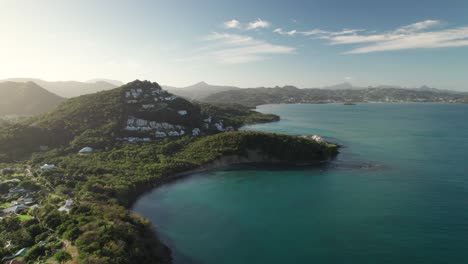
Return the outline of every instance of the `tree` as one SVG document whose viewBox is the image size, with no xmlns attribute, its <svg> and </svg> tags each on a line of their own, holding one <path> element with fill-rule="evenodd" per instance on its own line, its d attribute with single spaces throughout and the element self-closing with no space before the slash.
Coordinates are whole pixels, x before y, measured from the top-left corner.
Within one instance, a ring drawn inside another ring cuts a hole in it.
<svg viewBox="0 0 468 264">
<path fill-rule="evenodd" d="M 61 264 L 66 262 L 72 260 L 72 256 L 67 252 L 62 250 L 54 254 L 54 258 L 57 262 L 61 263 Z"/>
</svg>

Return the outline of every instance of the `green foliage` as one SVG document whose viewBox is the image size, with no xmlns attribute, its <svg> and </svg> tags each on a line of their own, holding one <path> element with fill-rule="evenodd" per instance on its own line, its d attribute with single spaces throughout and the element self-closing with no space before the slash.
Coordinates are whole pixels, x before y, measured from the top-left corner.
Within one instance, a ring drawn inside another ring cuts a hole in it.
<svg viewBox="0 0 468 264">
<path fill-rule="evenodd" d="M 225 105 L 217 105 L 201 103 L 200 105 L 203 115 L 216 117 L 218 119 L 224 120 L 225 126 L 233 126 L 234 128 L 238 128 L 244 124 L 261 123 L 279 121 L 279 116 L 271 114 L 265 114 L 257 112 L 252 110 L 248 107 L 241 105 L 237 104 Z"/>
<path fill-rule="evenodd" d="M 64 263 L 70 260 L 72 260 L 72 256 L 67 252 L 62 250 L 57 252 L 53 256 L 55 260 L 60 263 Z"/>
</svg>

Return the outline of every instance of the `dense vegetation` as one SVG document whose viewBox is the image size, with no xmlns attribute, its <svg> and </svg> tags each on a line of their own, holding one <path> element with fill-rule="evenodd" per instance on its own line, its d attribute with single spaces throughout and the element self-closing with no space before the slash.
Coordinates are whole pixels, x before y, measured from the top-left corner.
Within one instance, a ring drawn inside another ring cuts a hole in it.
<svg viewBox="0 0 468 264">
<path fill-rule="evenodd" d="M 122 128 L 128 115 L 144 116 L 161 121 L 174 119 L 186 125 L 201 125 L 204 118 L 209 117 L 236 128 L 248 122 L 262 122 L 278 120 L 278 116 L 261 114 L 244 107 L 234 106 L 213 106 L 205 104 L 193 104 L 179 97 L 146 111 L 125 104 L 121 95 L 131 87 L 157 87 L 155 83 L 136 81 L 120 88 L 68 100 L 52 112 L 26 120 L 4 125 L 0 130 L 0 158 L 10 163 L 0 164 L 0 205 L 3 210 L 31 198 L 38 206 L 30 206 L 14 214 L 6 214 L 4 219 L 0 220 L 0 228 L 5 231 L 0 234 L 0 257 L 12 256 L 22 248 L 30 248 L 24 256 L 17 257 L 28 263 L 57 261 L 63 262 L 70 258 L 80 263 L 171 263 L 170 250 L 160 242 L 149 221 L 127 210 L 143 192 L 171 179 L 177 174 L 201 167 L 226 156 L 238 156 L 248 159 L 251 151 L 263 157 L 265 161 L 283 162 L 290 164 L 310 164 L 331 159 L 337 152 L 337 146 L 300 137 L 265 133 L 232 131 L 222 133 L 207 129 L 199 136 L 186 135 L 133 144 L 115 139 L 124 133 Z M 78 150 L 85 146 L 94 146 L 95 152 L 79 155 Z M 183 117 L 172 115 L 178 109 L 188 109 L 192 113 Z M 44 163 L 55 164 L 57 168 L 46 170 L 38 169 Z M 63 206 L 68 199 L 73 205 L 64 211 Z M 24 158 L 21 162 L 12 163 L 14 158 Z M 38 148 L 44 144 L 48 146 L 38 153 Z"/>
<path fill-rule="evenodd" d="M 23 83 L 11 82 L 0 83 L 0 116 L 5 115 L 30 115 L 43 113 L 52 109 L 65 100 L 65 99 L 50 92 L 32 82 Z"/>
<path fill-rule="evenodd" d="M 466 96 L 466 93 L 456 92 L 450 92 L 439 90 L 412 89 L 392 88 L 385 87 L 383 88 L 370 88 L 348 89 L 333 90 L 329 89 L 301 89 L 291 86 L 268 88 L 257 88 L 233 90 L 213 94 L 203 99 L 203 101 L 211 103 L 220 103 L 225 104 L 236 103 L 252 107 L 264 104 L 291 103 L 313 103 L 336 102 L 411 102 L 462 102 Z"/>
</svg>

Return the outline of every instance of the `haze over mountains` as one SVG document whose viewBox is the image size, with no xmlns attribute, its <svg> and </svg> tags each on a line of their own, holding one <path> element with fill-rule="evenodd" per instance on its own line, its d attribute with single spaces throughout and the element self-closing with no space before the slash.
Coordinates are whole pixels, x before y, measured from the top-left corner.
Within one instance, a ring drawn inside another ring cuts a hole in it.
<svg viewBox="0 0 468 264">
<path fill-rule="evenodd" d="M 50 92 L 33 82 L 4 82 L 0 84 L 0 115 L 30 115 L 43 113 L 55 107 L 64 101 L 66 99 Z"/>
<path fill-rule="evenodd" d="M 174 94 L 190 100 L 213 103 L 241 104 L 245 106 L 252 107 L 263 104 L 286 103 L 312 103 L 347 102 L 436 102 L 463 103 L 468 101 L 468 93 L 438 89 L 425 86 L 414 88 L 405 88 L 389 85 L 383 85 L 375 87 L 357 87 L 347 82 L 320 88 L 305 88 L 301 89 L 294 86 L 290 86 L 267 88 L 263 87 L 253 88 L 242 88 L 231 86 L 212 85 L 205 82 L 201 82 L 185 87 L 178 88 L 170 86 L 163 86 L 164 89 Z M 106 79 L 94 79 L 86 82 L 70 81 L 64 81 L 50 82 L 39 79 L 25 78 L 12 78 L 0 81 L 0 115 L 31 115 L 45 112 L 51 110 L 66 99 L 120 87 L 123 83 L 119 81 Z"/>
<path fill-rule="evenodd" d="M 10 78 L 5 80 L 1 80 L 0 82 L 33 82 L 51 92 L 62 97 L 69 98 L 78 96 L 86 94 L 95 93 L 100 91 L 112 89 L 117 87 L 123 85 L 123 83 L 119 81 L 102 79 L 96 79 L 85 82 L 71 81 L 61 81 L 51 82 L 39 79 L 31 78 Z"/>
<path fill-rule="evenodd" d="M 199 100 L 204 98 L 210 95 L 215 93 L 241 89 L 240 87 L 229 86 L 211 85 L 203 81 L 192 85 L 185 87 L 178 88 L 170 86 L 163 86 L 163 88 L 174 94 L 187 98 L 194 100 Z"/>
</svg>

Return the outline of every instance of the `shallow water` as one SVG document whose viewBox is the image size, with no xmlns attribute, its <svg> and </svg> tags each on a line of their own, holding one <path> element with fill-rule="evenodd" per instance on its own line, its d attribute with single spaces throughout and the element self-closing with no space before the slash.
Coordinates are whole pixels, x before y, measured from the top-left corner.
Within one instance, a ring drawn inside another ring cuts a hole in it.
<svg viewBox="0 0 468 264">
<path fill-rule="evenodd" d="M 175 263 L 428 263 L 468 263 L 468 105 L 434 104 L 360 104 L 353 106 L 335 104 L 303 105 L 267 105 L 259 107 L 259 111 L 278 114 L 283 118 L 280 122 L 250 126 L 244 129 L 293 134 L 320 134 L 345 146 L 335 162 L 325 167 L 292 170 L 244 167 L 230 168 L 198 174 L 156 189 L 138 201 L 134 210 L 151 219 L 164 239 L 175 251 Z"/>
</svg>

